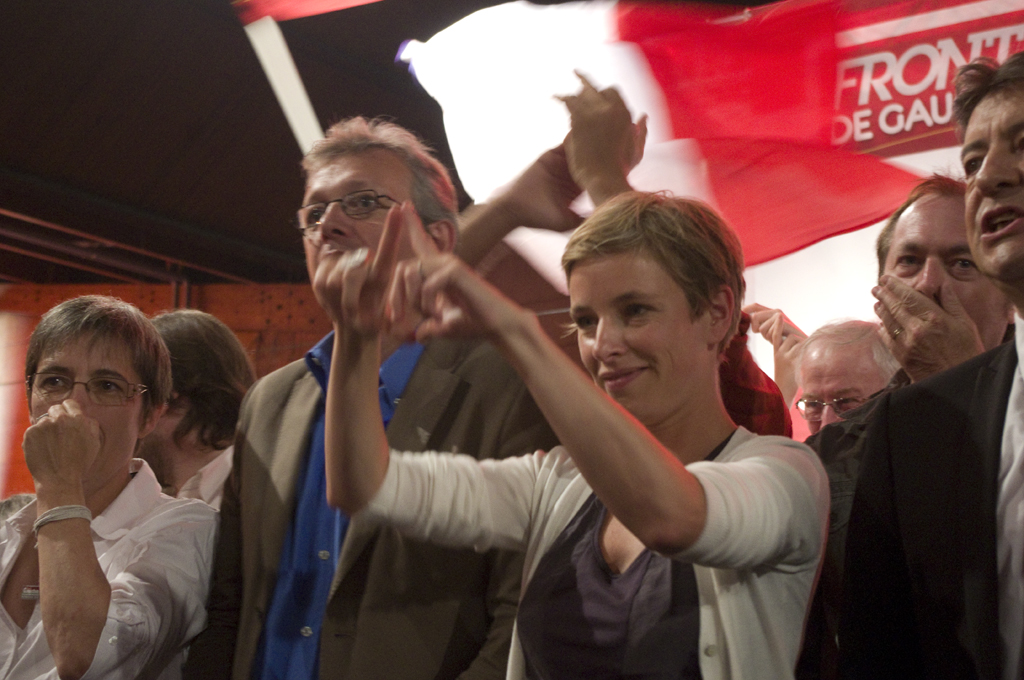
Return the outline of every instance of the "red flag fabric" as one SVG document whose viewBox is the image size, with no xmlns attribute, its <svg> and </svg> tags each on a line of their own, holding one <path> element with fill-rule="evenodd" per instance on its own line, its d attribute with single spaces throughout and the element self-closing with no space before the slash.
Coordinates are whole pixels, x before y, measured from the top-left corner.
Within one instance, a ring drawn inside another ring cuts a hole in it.
<svg viewBox="0 0 1024 680">
<path fill-rule="evenodd" d="M 666 101 L 675 137 L 696 139 L 706 163 L 707 178 L 720 211 L 741 238 L 748 266 L 766 262 L 833 236 L 878 222 L 899 205 L 920 178 L 872 157 L 836 150 L 831 144 L 838 51 L 835 43 L 839 9 L 837 2 L 792 0 L 752 10 L 715 7 L 619 3 L 618 36 L 639 46 Z"/>
<path fill-rule="evenodd" d="M 874 157 L 818 146 L 781 142 L 729 139 L 709 139 L 698 142 L 707 160 L 709 178 L 723 217 L 737 232 L 743 246 L 747 265 L 759 264 L 796 251 L 832 236 L 853 231 L 886 219 L 905 199 L 920 177 L 885 163 Z"/>
<path fill-rule="evenodd" d="M 982 55 L 1002 63 L 1010 54 L 1024 50 L 1024 3 L 1020 0 L 913 0 L 880 4 L 875 0 L 845 0 L 837 39 L 841 55 L 836 96 L 837 113 L 833 129 L 833 141 L 852 151 L 890 157 L 959 145 L 952 116 L 953 80 L 957 68 Z"/>
<path fill-rule="evenodd" d="M 380 0 L 233 0 L 232 5 L 235 9 L 243 25 L 247 25 L 270 15 L 275 21 L 282 21 L 321 14 L 372 3 Z"/>
<path fill-rule="evenodd" d="M 833 1 L 807 2 L 797 0 L 746 10 L 736 7 L 621 3 L 617 6 L 619 39 L 639 45 L 667 101 L 676 138 L 743 138 L 776 139 L 828 144 L 835 87 L 835 70 L 839 59 L 834 37 L 837 27 L 838 3 Z"/>
</svg>

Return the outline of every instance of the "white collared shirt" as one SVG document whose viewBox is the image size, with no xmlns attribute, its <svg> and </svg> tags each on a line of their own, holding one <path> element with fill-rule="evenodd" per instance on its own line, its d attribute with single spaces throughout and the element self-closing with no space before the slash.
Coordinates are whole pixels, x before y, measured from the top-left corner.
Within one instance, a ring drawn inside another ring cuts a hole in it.
<svg viewBox="0 0 1024 680">
<path fill-rule="evenodd" d="M 1010 393 L 1003 433 L 998 481 L 998 496 L 996 512 L 997 530 L 997 562 L 999 586 L 999 628 L 1004 655 L 1003 680 L 1019 680 L 1022 676 L 1021 651 L 1024 644 L 1024 375 L 1021 361 L 1024 357 L 1024 319 L 1015 314 L 1015 342 L 1018 360 Z"/>
<path fill-rule="evenodd" d="M 184 483 L 178 492 L 177 497 L 202 500 L 215 509 L 219 510 L 223 496 L 224 485 L 231 471 L 233 462 L 233 446 L 229 446 Z"/>
<path fill-rule="evenodd" d="M 206 617 L 205 609 L 216 531 L 217 513 L 203 503 L 164 496 L 149 466 L 139 458 L 131 462 L 135 475 L 118 497 L 91 523 L 92 537 L 101 568 L 111 584 L 111 602 L 94 659 L 83 680 L 100 679 L 126 680 L 145 676 L 167 680 L 180 678 L 186 643 L 202 631 Z M 57 679 L 57 674 L 37 605 L 25 629 L 19 628 L 0 605 L 0 680 Z M 36 516 L 35 501 L 0 525 L 0 584 L 5 583 L 21 546 L 34 539 L 32 525 Z"/>
</svg>

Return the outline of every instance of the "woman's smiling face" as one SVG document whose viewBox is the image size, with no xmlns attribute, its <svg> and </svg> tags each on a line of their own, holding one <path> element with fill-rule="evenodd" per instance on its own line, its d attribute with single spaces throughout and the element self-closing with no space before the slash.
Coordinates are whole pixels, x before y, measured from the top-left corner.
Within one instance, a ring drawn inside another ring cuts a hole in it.
<svg viewBox="0 0 1024 680">
<path fill-rule="evenodd" d="M 710 399 L 705 387 L 718 374 L 718 345 L 728 331 L 729 317 L 724 320 L 715 305 L 694 318 L 685 293 L 657 260 L 643 252 L 610 255 L 582 261 L 573 267 L 569 282 L 572 317 L 578 331 L 578 343 L 582 361 L 598 385 L 650 429 L 689 407 L 693 399 Z"/>
</svg>

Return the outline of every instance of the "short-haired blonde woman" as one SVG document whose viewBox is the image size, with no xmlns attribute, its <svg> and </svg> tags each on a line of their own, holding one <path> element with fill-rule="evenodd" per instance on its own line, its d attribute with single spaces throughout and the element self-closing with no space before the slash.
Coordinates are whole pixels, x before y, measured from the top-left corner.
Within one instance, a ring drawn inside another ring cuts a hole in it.
<svg viewBox="0 0 1024 680">
<path fill-rule="evenodd" d="M 822 467 L 809 449 L 786 438 L 756 436 L 734 424 L 723 406 L 717 379 L 721 351 L 736 330 L 744 288 L 741 247 L 736 237 L 711 209 L 697 201 L 629 192 L 602 206 L 571 238 L 562 261 L 569 283 L 572 317 L 588 379 L 543 332 L 535 316 L 504 298 L 454 257 L 428 254 L 424 237 L 407 206 L 390 212 L 380 252 L 339 254 L 322 261 L 313 285 L 324 297 L 342 300 L 331 312 L 337 329 L 327 401 L 328 501 L 351 513 L 362 512 L 422 539 L 448 544 L 519 549 L 525 553 L 522 595 L 508 669 L 508 678 L 792 678 L 809 596 L 818 569 L 828 513 L 828 486 Z M 378 334 L 387 321 L 384 303 L 403 228 L 421 257 L 398 264 L 390 296 L 391 316 L 420 313 L 419 337 L 472 334 L 490 338 L 516 367 L 564 446 L 503 461 L 482 461 L 450 453 L 405 455 L 388 449 L 377 408 Z"/>
</svg>

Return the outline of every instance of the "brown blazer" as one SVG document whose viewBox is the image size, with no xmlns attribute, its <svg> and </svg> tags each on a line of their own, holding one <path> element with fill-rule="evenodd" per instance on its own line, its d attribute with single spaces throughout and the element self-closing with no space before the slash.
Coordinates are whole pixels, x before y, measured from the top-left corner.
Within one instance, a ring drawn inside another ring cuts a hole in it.
<svg viewBox="0 0 1024 680">
<path fill-rule="evenodd" d="M 320 674 L 322 678 L 410 680 L 503 678 L 522 574 L 522 557 L 496 551 L 478 554 L 470 550 L 451 550 L 407 539 L 388 527 L 373 526 L 357 517 L 350 522 L 333 583 L 321 635 Z M 323 393 L 301 360 L 264 377 L 250 391 L 243 405 L 236 442 L 235 467 L 225 489 L 207 629 L 192 645 L 184 677 L 248 680 L 274 586 L 282 543 L 292 519 L 299 468 L 308 446 L 309 429 Z M 498 458 L 551 448 L 557 441 L 520 379 L 490 344 L 436 340 L 425 349 L 388 427 L 388 441 L 395 449 L 453 451 Z"/>
</svg>

